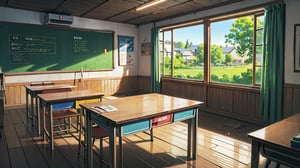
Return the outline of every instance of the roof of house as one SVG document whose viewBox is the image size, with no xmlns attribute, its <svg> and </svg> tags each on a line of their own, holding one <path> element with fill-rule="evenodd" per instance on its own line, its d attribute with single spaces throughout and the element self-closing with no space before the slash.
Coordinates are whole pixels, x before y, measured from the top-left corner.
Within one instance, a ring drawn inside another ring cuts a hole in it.
<svg viewBox="0 0 300 168">
<path fill-rule="evenodd" d="M 230 47 L 222 47 L 223 54 L 224 53 L 230 53 L 236 48 L 232 46 Z"/>
</svg>

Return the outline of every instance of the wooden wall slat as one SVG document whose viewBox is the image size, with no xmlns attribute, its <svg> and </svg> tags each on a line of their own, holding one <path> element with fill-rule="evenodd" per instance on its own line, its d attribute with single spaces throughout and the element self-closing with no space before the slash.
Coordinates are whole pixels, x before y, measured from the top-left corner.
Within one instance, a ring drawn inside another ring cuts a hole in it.
<svg viewBox="0 0 300 168">
<path fill-rule="evenodd" d="M 162 93 L 169 95 L 193 99 L 207 103 L 200 107 L 201 110 L 215 113 L 239 119 L 258 124 L 266 124 L 266 120 L 265 122 L 260 115 L 259 107 L 260 105 L 260 88 L 254 88 L 225 85 L 219 84 L 205 83 L 197 81 L 176 79 L 172 78 L 162 77 Z M 284 94 L 283 101 L 284 105 L 283 112 L 283 117 L 285 118 L 292 115 L 300 112 L 300 84 L 285 84 L 284 89 Z"/>
<path fill-rule="evenodd" d="M 137 76 L 129 76 L 125 77 L 121 77 L 103 78 L 99 78 L 87 79 L 81 80 L 79 79 L 75 81 L 71 80 L 67 80 L 53 81 L 55 84 L 63 84 L 74 85 L 78 86 L 74 88 L 74 90 L 78 90 L 87 89 L 99 92 L 99 91 L 104 93 L 106 95 L 124 94 L 128 93 L 137 92 L 138 90 L 138 80 Z M 21 105 L 26 103 L 26 101 L 25 90 L 24 85 L 28 85 L 31 83 L 29 82 L 25 83 L 8 83 L 5 85 L 6 101 L 6 106 Z"/>
<path fill-rule="evenodd" d="M 264 123 L 260 115 L 259 109 L 260 99 L 260 92 L 258 88 L 252 88 L 222 85 L 218 84 L 206 83 L 190 80 L 185 80 L 163 77 L 161 88 L 163 94 L 186 98 L 202 101 L 205 103 L 200 109 L 206 111 L 215 113 L 255 123 Z M 54 81 L 55 84 L 69 84 L 78 86 L 73 90 L 89 89 L 102 92 L 106 95 L 124 94 L 143 93 L 151 93 L 151 76 L 127 76 L 125 77 L 114 77 L 98 78 L 79 80 L 68 80 Z M 300 84 L 284 84 L 284 90 L 283 101 L 284 105 L 283 110 L 283 116 L 284 118 L 300 112 Z M 26 83 L 7 83 L 5 87 L 6 93 L 6 105 L 16 105 L 25 104 L 25 90 L 24 85 L 28 85 L 30 82 Z"/>
</svg>

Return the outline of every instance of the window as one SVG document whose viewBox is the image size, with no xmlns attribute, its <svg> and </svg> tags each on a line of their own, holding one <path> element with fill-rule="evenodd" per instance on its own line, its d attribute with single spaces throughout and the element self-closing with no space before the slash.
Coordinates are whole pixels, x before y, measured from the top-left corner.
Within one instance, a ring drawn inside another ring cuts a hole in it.
<svg viewBox="0 0 300 168">
<path fill-rule="evenodd" d="M 163 75 L 171 75 L 175 78 L 192 79 L 203 80 L 204 76 L 203 71 L 204 67 L 203 36 L 203 24 L 199 25 L 191 26 L 186 27 L 173 29 L 162 32 L 163 50 L 162 52 L 161 50 L 163 61 L 162 69 Z"/>
<path fill-rule="evenodd" d="M 166 75 L 175 78 L 201 80 L 208 79 L 204 82 L 213 82 L 244 85 L 259 85 L 261 81 L 262 55 L 263 22 L 264 16 L 262 12 L 253 14 L 239 16 L 237 17 L 226 17 L 222 16 L 222 19 L 215 18 L 209 19 L 205 22 L 195 24 L 186 26 L 174 26 L 171 28 L 162 28 L 160 40 L 161 44 L 162 71 L 162 75 Z M 204 27 L 209 27 L 209 31 L 207 36 L 211 39 L 204 41 Z M 206 55 L 204 55 L 205 47 L 208 46 L 210 52 Z M 209 73 L 204 73 L 205 66 L 209 69 Z M 208 78 L 204 78 L 205 74 L 208 74 Z M 206 66 L 205 60 L 210 60 L 208 61 Z"/>
<path fill-rule="evenodd" d="M 261 84 L 262 78 L 261 74 L 262 75 L 263 55 L 262 51 L 263 45 L 263 26 L 264 16 L 262 15 L 255 15 L 255 31 L 254 35 L 255 39 L 254 52 L 255 59 L 254 64 L 254 85 Z"/>
<path fill-rule="evenodd" d="M 249 15 L 231 19 L 214 22 L 211 23 L 211 32 L 210 55 L 210 82 L 220 82 L 224 83 L 237 84 L 250 85 L 255 84 L 260 80 L 261 64 L 261 60 L 257 61 L 256 59 L 261 59 L 262 39 L 262 17 L 256 17 L 256 15 Z M 259 28 L 255 26 L 261 26 Z M 256 78 L 258 80 L 253 80 Z"/>
</svg>

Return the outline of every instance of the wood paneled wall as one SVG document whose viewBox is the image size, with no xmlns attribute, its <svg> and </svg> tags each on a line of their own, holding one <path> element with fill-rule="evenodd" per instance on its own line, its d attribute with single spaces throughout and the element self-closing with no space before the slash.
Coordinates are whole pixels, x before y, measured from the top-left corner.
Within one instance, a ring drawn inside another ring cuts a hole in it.
<svg viewBox="0 0 300 168">
<path fill-rule="evenodd" d="M 185 80 L 168 78 L 162 78 L 162 93 L 169 95 L 193 99 L 201 101 L 205 103 L 201 108 L 202 111 L 210 112 L 234 118 L 248 122 L 263 125 L 267 124 L 260 116 L 259 112 L 260 98 L 260 88 L 238 87 L 235 85 L 229 86 L 231 85 L 211 84 L 206 84 L 202 82 L 189 80 L 190 81 Z M 284 98 L 283 117 L 285 118 L 292 115 L 300 112 L 300 85 L 290 84 L 285 84 L 284 89 Z"/>
<path fill-rule="evenodd" d="M 285 84 L 284 89 L 284 108 L 283 117 L 285 118 L 294 114 L 299 113 L 300 113 L 300 84 Z"/>
<path fill-rule="evenodd" d="M 151 91 L 151 77 L 149 76 L 138 76 L 138 87 L 139 93 L 150 93 Z"/>
<path fill-rule="evenodd" d="M 266 124 L 259 115 L 259 106 L 260 92 L 259 88 L 241 87 L 217 84 L 207 84 L 198 81 L 166 78 L 162 78 L 162 87 L 161 89 L 163 94 L 202 101 L 205 103 L 200 109 L 204 111 L 218 114 L 261 125 Z M 129 76 L 127 77 L 97 78 L 93 79 L 84 79 L 83 81 L 77 80 L 54 81 L 55 84 L 68 84 L 78 86 L 73 90 L 88 89 L 102 92 L 106 95 L 151 93 L 151 80 L 150 76 Z M 300 84 L 285 84 L 284 89 L 284 99 L 283 116 L 284 118 L 300 112 Z M 6 105 L 10 106 L 13 105 L 20 105 L 25 104 L 25 90 L 24 85 L 30 84 L 29 83 L 13 83 L 5 85 L 6 93 Z"/>
<path fill-rule="evenodd" d="M 73 85 L 77 86 L 73 90 L 87 89 L 102 92 L 106 95 L 110 95 L 132 93 L 138 92 L 138 77 L 136 76 L 129 76 L 125 77 L 121 77 L 103 78 L 96 78 L 80 80 L 68 80 L 52 81 L 56 84 L 66 84 Z M 29 86 L 30 82 L 27 83 L 9 83 L 5 85 L 5 89 L 6 103 L 7 106 L 21 105 L 26 103 L 25 92 L 24 84 Z"/>
<path fill-rule="evenodd" d="M 217 84 L 206 84 L 200 81 L 186 80 L 167 78 L 162 78 L 162 93 L 175 96 L 197 100 L 202 101 L 206 104 L 201 106 L 201 110 L 204 111 L 215 113 L 231 117 L 250 122 L 255 123 L 263 123 L 263 122 L 259 115 L 259 89 L 255 88 L 247 88 Z"/>
</svg>

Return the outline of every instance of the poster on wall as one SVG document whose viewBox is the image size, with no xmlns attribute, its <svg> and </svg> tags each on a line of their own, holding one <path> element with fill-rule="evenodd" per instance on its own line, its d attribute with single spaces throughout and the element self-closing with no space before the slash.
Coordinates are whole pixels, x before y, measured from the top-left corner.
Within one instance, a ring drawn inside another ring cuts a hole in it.
<svg viewBox="0 0 300 168">
<path fill-rule="evenodd" d="M 134 37 L 122 36 L 118 36 L 118 41 L 119 59 L 119 65 L 133 65 L 134 61 Z"/>
<path fill-rule="evenodd" d="M 151 43 L 149 42 L 144 42 L 146 43 L 142 43 L 141 46 L 141 56 L 150 56 L 151 54 Z"/>
</svg>

